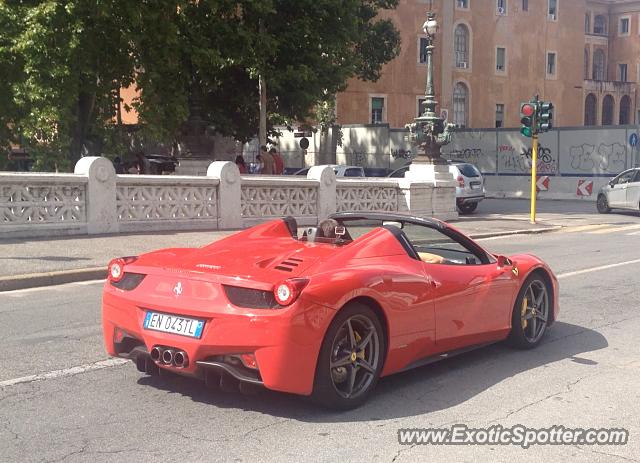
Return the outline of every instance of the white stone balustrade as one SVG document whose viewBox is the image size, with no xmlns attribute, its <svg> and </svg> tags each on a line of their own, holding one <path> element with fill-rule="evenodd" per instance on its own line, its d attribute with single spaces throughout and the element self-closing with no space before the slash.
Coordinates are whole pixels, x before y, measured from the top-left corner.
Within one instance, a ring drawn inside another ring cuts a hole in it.
<svg viewBox="0 0 640 463">
<path fill-rule="evenodd" d="M 88 234 L 169 230 L 238 229 L 278 217 L 294 216 L 301 225 L 313 225 L 334 212 L 351 211 L 358 212 L 395 211 L 410 212 L 416 215 L 449 218 L 449 207 L 438 210 L 434 200 L 437 196 L 433 184 L 407 179 L 375 178 L 337 178 L 330 166 L 313 166 L 306 177 L 241 175 L 233 162 L 214 162 L 209 165 L 206 176 L 178 176 L 116 175 L 110 160 L 98 157 L 87 157 L 79 161 L 73 174 L 0 173 L 0 238 Z"/>
</svg>

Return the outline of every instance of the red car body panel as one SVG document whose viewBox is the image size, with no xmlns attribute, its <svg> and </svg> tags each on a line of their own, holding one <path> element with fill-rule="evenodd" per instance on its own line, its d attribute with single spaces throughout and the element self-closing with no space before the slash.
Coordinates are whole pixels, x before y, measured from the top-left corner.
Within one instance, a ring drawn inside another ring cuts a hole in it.
<svg viewBox="0 0 640 463">
<path fill-rule="evenodd" d="M 509 333 L 513 306 L 520 287 L 531 272 L 541 269 L 547 273 L 553 288 L 555 321 L 558 309 L 558 284 L 550 269 L 538 258 L 528 255 L 511 256 L 514 266 L 499 268 L 496 263 L 468 266 L 429 264 L 411 258 L 395 236 L 386 228 L 377 228 L 345 245 L 306 242 L 294 238 L 284 221 L 276 220 L 240 232 L 199 249 L 168 249 L 145 254 L 125 266 L 125 272 L 147 275 L 133 290 L 118 289 L 108 278 L 103 290 L 103 331 L 107 353 L 119 356 L 114 339 L 122 332 L 136 339 L 149 351 L 154 346 L 169 346 L 184 350 L 192 361 L 184 369 L 162 366 L 182 374 L 199 376 L 203 373 L 195 361 L 226 354 L 254 353 L 263 385 L 270 389 L 306 395 L 312 394 L 318 356 L 326 332 L 335 314 L 349 302 L 357 299 L 378 311 L 386 331 L 387 349 L 382 376 L 398 372 L 427 357 L 460 348 L 504 339 Z M 269 291 L 285 279 L 307 277 L 308 283 L 297 300 L 287 307 L 272 309 L 240 308 L 230 302 L 223 285 Z M 147 310 L 205 320 L 200 339 L 145 329 L 143 323 Z M 177 296 L 173 289 L 178 281 L 182 292 Z"/>
</svg>

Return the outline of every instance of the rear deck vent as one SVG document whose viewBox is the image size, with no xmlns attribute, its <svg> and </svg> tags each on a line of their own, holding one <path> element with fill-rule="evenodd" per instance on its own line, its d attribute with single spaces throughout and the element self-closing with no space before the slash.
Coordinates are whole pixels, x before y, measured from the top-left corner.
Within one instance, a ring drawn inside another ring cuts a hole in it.
<svg viewBox="0 0 640 463">
<path fill-rule="evenodd" d="M 299 258 L 291 257 L 286 260 L 297 262 L 303 262 L 303 260 Z"/>
<path fill-rule="evenodd" d="M 293 268 L 291 267 L 287 267 L 280 265 L 273 267 L 277 270 L 285 271 L 288 272 L 292 272 L 293 270 Z"/>
</svg>

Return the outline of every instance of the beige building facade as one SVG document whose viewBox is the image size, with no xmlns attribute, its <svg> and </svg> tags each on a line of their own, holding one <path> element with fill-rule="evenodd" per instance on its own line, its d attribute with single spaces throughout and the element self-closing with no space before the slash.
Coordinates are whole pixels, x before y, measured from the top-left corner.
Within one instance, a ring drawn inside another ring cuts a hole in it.
<svg viewBox="0 0 640 463">
<path fill-rule="evenodd" d="M 640 80 L 640 0 L 401 0 L 397 9 L 383 12 L 383 16 L 392 19 L 401 33 L 402 50 L 400 55 L 384 67 L 382 77 L 376 83 L 351 80 L 346 90 L 337 95 L 337 120 L 342 124 L 387 123 L 392 127 L 402 127 L 416 117 L 425 91 L 426 69 L 424 52 L 425 42 L 422 26 L 430 7 L 436 12 L 439 25 L 434 61 L 437 98 L 440 112 L 451 122 L 464 127 L 482 128 L 497 127 L 518 127 L 520 123 L 520 104 L 537 94 L 542 100 L 554 102 L 554 126 L 613 125 L 640 123 L 638 84 Z"/>
</svg>

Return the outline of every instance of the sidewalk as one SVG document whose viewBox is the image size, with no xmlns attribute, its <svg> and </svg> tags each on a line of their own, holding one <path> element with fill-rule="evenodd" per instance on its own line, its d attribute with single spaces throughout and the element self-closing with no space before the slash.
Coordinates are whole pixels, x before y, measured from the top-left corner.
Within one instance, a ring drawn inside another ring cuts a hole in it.
<svg viewBox="0 0 640 463">
<path fill-rule="evenodd" d="M 115 257 L 140 254 L 161 248 L 178 247 L 199 247 L 235 232 L 231 231 L 198 231 L 196 232 L 162 232 L 109 235 L 102 235 L 50 238 L 29 238 L 18 240 L 0 240 L 0 291 L 4 291 L 103 278 L 109 261 Z M 461 218 L 450 223 L 465 233 L 475 238 L 524 233 L 541 233 L 559 229 L 558 225 L 542 220 L 534 225 L 524 220 L 515 220 L 491 216 L 475 215 Z"/>
</svg>

